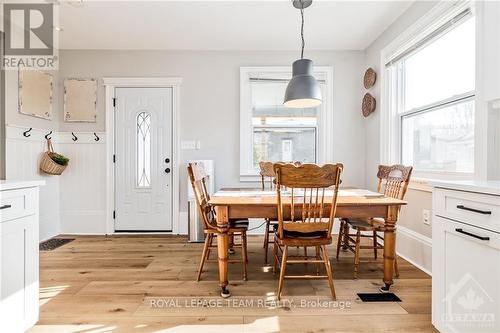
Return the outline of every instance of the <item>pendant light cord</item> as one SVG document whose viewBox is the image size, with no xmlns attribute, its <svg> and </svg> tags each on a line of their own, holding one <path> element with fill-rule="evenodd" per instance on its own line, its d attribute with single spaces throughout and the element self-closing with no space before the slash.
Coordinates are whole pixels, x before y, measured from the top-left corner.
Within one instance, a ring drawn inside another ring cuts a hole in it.
<svg viewBox="0 0 500 333">
<path fill-rule="evenodd" d="M 304 10 L 302 0 L 300 0 L 301 6 L 300 10 L 301 14 L 301 41 L 302 43 L 301 48 L 301 59 L 303 59 L 305 43 L 304 36 Z"/>
</svg>

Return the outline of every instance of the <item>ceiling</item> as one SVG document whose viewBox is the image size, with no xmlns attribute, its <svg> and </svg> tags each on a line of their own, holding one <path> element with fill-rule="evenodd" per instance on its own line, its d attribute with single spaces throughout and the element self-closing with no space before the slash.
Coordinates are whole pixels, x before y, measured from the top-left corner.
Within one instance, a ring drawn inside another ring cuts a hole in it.
<svg viewBox="0 0 500 333">
<path fill-rule="evenodd" d="M 300 46 L 300 12 L 292 6 L 290 0 L 239 1 L 92 1 L 84 0 L 81 4 L 73 2 L 59 4 L 59 26 L 64 30 L 60 32 L 60 49 L 165 49 L 188 50 L 297 50 Z M 305 27 L 306 49 L 329 50 L 362 50 L 368 46 L 400 15 L 411 5 L 412 1 L 339 1 L 315 0 L 310 8 L 305 9 Z"/>
</svg>

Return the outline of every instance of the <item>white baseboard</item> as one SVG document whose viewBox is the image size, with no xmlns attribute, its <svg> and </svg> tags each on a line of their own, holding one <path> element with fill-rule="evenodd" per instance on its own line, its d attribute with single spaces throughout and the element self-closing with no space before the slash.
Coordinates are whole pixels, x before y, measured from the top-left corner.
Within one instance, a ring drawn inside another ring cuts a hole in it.
<svg viewBox="0 0 500 333">
<path fill-rule="evenodd" d="M 432 239 L 403 226 L 397 226 L 397 254 L 401 257 L 429 275 L 432 275 Z"/>
<path fill-rule="evenodd" d="M 97 210 L 93 211 L 89 210 L 73 210 L 69 211 L 61 211 L 60 215 L 61 217 L 61 227 L 60 234 L 99 234 L 103 235 L 106 234 L 106 211 L 102 210 Z"/>
</svg>

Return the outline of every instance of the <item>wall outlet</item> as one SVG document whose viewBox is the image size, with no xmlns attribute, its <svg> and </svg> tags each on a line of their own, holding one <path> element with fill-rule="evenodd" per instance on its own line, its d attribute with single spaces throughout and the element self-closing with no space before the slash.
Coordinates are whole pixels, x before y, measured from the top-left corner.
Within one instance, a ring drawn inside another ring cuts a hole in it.
<svg viewBox="0 0 500 333">
<path fill-rule="evenodd" d="M 428 210 L 424 209 L 422 212 L 422 220 L 423 224 L 428 225 L 430 225 L 430 221 L 431 217 L 430 214 L 430 210 Z"/>
</svg>

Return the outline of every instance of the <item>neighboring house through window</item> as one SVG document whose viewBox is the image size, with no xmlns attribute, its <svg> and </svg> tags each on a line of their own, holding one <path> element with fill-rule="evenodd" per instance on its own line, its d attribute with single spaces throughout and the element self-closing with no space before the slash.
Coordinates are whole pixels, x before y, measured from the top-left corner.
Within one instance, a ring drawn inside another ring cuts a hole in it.
<svg viewBox="0 0 500 333">
<path fill-rule="evenodd" d="M 390 132 L 382 142 L 382 161 L 413 165 L 417 177 L 434 178 L 440 175 L 448 175 L 468 177 L 474 174 L 474 149 L 475 137 L 474 133 L 475 113 L 475 18 L 472 10 L 466 3 L 461 6 L 455 6 L 436 19 L 428 30 L 392 52 L 391 56 L 383 58 L 385 67 L 385 91 L 382 112 L 386 113 L 381 130 Z"/>
<path fill-rule="evenodd" d="M 241 147 L 240 170 L 241 180 L 255 180 L 259 172 L 259 161 L 285 161 L 283 162 L 299 161 L 305 163 L 319 163 L 329 158 L 326 146 L 330 135 L 328 130 L 332 125 L 332 114 L 330 97 L 332 72 L 330 67 L 316 67 L 315 74 L 321 88 L 324 102 L 318 107 L 301 109 L 283 107 L 283 100 L 286 87 L 291 76 L 290 67 L 272 67 L 252 68 L 242 67 L 240 72 L 241 78 L 240 137 Z"/>
</svg>

